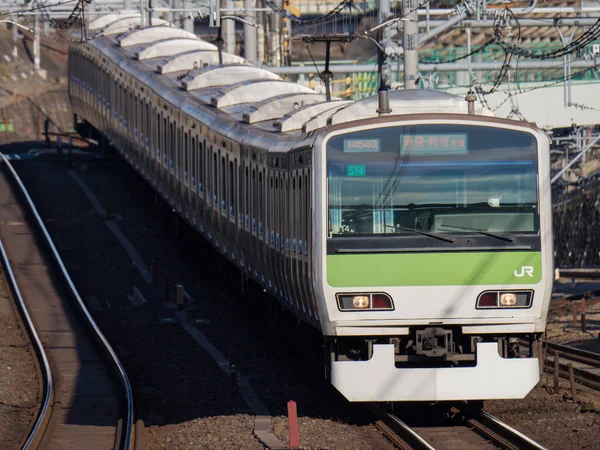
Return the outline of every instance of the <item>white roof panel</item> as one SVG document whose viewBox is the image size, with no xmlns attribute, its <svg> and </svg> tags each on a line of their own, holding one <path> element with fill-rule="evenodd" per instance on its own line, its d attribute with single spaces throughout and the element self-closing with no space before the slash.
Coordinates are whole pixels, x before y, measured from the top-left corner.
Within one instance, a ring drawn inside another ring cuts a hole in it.
<svg viewBox="0 0 600 450">
<path fill-rule="evenodd" d="M 252 123 L 281 118 L 287 114 L 304 106 L 314 104 L 318 102 L 323 102 L 327 99 L 324 95 L 313 93 L 301 93 L 299 94 L 287 94 L 280 96 L 272 97 L 250 107 L 250 109 L 243 114 L 243 120 L 247 123 Z"/>
<path fill-rule="evenodd" d="M 154 27 L 133 30 L 120 38 L 119 39 L 119 43 L 121 47 L 128 47 L 130 46 L 146 44 L 166 39 L 179 38 L 183 38 L 198 39 L 196 35 L 194 34 L 178 28 L 167 26 L 160 26 Z"/>
<path fill-rule="evenodd" d="M 238 83 L 231 86 L 222 88 L 219 92 L 211 98 L 211 104 L 218 108 L 245 103 L 253 103 L 262 101 L 268 98 L 285 94 L 300 93 L 316 93 L 309 88 L 293 83 L 281 80 L 260 80 L 256 81 L 252 80 Z"/>
<path fill-rule="evenodd" d="M 303 124 L 302 129 L 305 132 L 309 132 L 323 127 L 327 125 L 327 120 L 336 112 L 348 104 L 348 103 L 340 105 L 336 105 L 332 108 L 326 110 L 318 114 L 307 121 Z"/>
<path fill-rule="evenodd" d="M 194 50 L 216 50 L 216 46 L 208 42 L 195 38 L 196 39 L 184 38 L 177 38 L 173 39 L 168 39 L 153 43 L 142 50 L 136 53 L 136 57 L 140 60 L 144 60 L 175 55 Z"/>
<path fill-rule="evenodd" d="M 141 25 L 141 17 L 139 16 L 122 17 L 103 28 L 102 35 L 106 36 L 111 35 L 120 34 L 128 31 Z M 153 18 L 153 25 L 157 25 L 156 26 L 168 24 L 168 22 L 162 19 L 157 18 Z"/>
<path fill-rule="evenodd" d="M 352 102 L 350 101 L 331 101 L 316 104 L 308 105 L 293 111 L 282 117 L 281 120 L 275 122 L 274 125 L 279 131 L 284 132 L 302 129 L 303 125 L 311 119 L 319 114 L 335 108 L 336 110 Z"/>
<path fill-rule="evenodd" d="M 282 80 L 279 76 L 269 71 L 252 66 L 240 65 L 222 65 L 218 66 L 204 67 L 192 72 L 182 80 L 181 87 L 188 91 L 207 87 L 229 85 L 249 80 Z"/>
<path fill-rule="evenodd" d="M 464 98 L 443 92 L 431 90 L 413 89 L 415 90 L 396 90 L 388 92 L 391 114 L 397 115 L 402 114 L 440 113 L 468 114 L 468 105 Z M 378 101 L 378 94 L 353 103 L 334 113 L 331 117 L 331 124 L 338 124 L 360 119 L 377 117 Z M 493 115 L 489 110 L 476 104 L 475 114 L 482 115 Z"/>
<path fill-rule="evenodd" d="M 89 31 L 94 31 L 102 29 L 116 21 L 120 20 L 127 17 L 140 17 L 139 13 L 135 12 L 128 13 L 118 13 L 108 14 L 104 16 L 101 16 L 91 21 L 87 27 Z"/>
<path fill-rule="evenodd" d="M 158 71 L 164 74 L 182 71 L 194 70 L 194 62 L 198 63 L 197 67 L 202 67 L 206 65 L 219 65 L 219 52 L 209 50 L 207 51 L 198 51 L 186 52 L 160 64 L 157 67 Z M 249 62 L 243 58 L 226 52 L 222 52 L 223 64 L 244 64 L 249 65 Z"/>
</svg>

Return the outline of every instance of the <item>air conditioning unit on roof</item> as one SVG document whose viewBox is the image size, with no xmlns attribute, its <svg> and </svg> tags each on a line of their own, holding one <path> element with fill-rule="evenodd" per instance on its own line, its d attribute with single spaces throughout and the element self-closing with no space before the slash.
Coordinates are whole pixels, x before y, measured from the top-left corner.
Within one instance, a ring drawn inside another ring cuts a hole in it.
<svg viewBox="0 0 600 450">
<path fill-rule="evenodd" d="M 592 52 L 593 54 L 597 54 L 600 53 L 600 44 L 594 44 L 592 48 Z"/>
</svg>

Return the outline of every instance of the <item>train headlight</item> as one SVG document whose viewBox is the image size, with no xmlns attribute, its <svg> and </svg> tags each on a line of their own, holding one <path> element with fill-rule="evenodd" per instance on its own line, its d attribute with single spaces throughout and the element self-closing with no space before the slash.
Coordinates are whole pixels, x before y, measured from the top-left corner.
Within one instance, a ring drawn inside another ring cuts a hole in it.
<svg viewBox="0 0 600 450">
<path fill-rule="evenodd" d="M 533 298 L 533 291 L 527 290 L 529 291 L 486 291 L 481 293 L 478 297 L 476 303 L 476 309 L 509 309 L 513 308 L 518 309 L 522 309 L 531 307 Z"/>
<path fill-rule="evenodd" d="M 512 293 L 504 293 L 500 294 L 500 306 L 515 306 L 517 302 L 517 298 L 516 294 Z"/>
<path fill-rule="evenodd" d="M 370 305 L 370 300 L 368 296 L 358 295 L 360 296 L 354 296 L 352 300 L 354 308 L 361 309 L 368 308 Z"/>
<path fill-rule="evenodd" d="M 339 311 L 377 311 L 394 310 L 394 305 L 392 299 L 388 294 L 384 293 L 340 293 L 336 295 Z"/>
</svg>

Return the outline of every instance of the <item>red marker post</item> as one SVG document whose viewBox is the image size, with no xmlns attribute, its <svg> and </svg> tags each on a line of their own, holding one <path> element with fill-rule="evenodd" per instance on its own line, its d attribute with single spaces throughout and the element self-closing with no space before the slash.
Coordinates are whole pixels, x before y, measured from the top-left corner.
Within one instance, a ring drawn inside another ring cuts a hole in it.
<svg viewBox="0 0 600 450">
<path fill-rule="evenodd" d="M 292 400 L 287 403 L 288 415 L 289 442 L 289 448 L 298 448 L 299 446 L 298 418 L 297 417 L 297 406 L 295 401 Z"/>
</svg>

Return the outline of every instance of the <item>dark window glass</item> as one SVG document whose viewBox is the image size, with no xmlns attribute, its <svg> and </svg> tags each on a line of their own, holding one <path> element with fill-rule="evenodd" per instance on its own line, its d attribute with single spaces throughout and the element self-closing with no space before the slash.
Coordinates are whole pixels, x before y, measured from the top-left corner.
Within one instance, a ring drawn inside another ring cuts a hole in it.
<svg viewBox="0 0 600 450">
<path fill-rule="evenodd" d="M 327 143 L 328 214 L 330 232 L 333 236 L 350 234 L 370 235 L 411 233 L 400 228 L 407 228 L 440 233 L 465 233 L 467 228 L 497 232 L 537 233 L 539 226 L 537 200 L 537 145 L 534 135 L 525 132 L 489 127 L 462 125 L 420 125 L 413 126 L 380 128 L 355 132 L 333 137 Z"/>
</svg>

